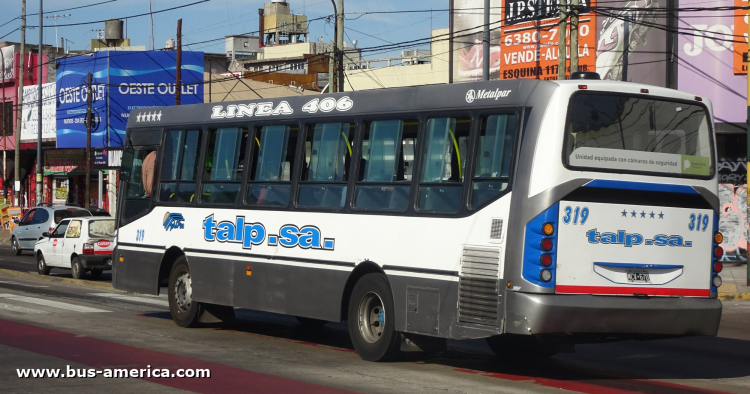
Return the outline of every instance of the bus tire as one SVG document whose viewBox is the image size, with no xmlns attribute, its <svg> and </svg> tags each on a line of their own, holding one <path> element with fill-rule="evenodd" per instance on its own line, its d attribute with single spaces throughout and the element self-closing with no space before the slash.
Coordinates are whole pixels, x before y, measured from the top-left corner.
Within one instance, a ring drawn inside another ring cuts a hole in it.
<svg viewBox="0 0 750 394">
<path fill-rule="evenodd" d="M 361 358 L 368 361 L 387 361 L 396 358 L 400 352 L 400 334 L 395 330 L 394 311 L 394 303 L 390 287 L 384 273 L 369 273 L 359 279 L 352 290 L 348 310 L 348 328 L 353 346 Z"/>
<path fill-rule="evenodd" d="M 170 312 L 173 320 L 179 327 L 194 327 L 198 325 L 203 311 L 203 306 L 199 303 L 192 300 L 192 290 L 190 272 L 185 256 L 179 256 L 175 261 L 169 276 L 168 297 Z"/>
<path fill-rule="evenodd" d="M 327 324 L 329 322 L 325 320 L 295 316 L 296 320 L 300 323 L 300 325 L 306 328 L 318 328 L 323 326 Z"/>
<path fill-rule="evenodd" d="M 553 348 L 547 348 L 535 337 L 531 335 L 524 335 L 504 334 L 486 338 L 486 341 L 491 350 L 500 358 L 507 358 L 511 357 L 515 359 L 532 360 L 536 360 L 548 358 L 553 356 L 558 352 Z"/>
</svg>

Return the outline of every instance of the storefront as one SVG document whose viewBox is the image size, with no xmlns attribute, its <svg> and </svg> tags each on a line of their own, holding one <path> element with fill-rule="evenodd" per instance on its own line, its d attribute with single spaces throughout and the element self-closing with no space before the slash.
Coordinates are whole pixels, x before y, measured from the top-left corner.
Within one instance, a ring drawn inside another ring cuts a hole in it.
<svg viewBox="0 0 750 394">
<path fill-rule="evenodd" d="M 44 201 L 59 205 L 72 205 L 85 206 L 86 202 L 85 172 L 86 168 L 85 149 L 58 149 L 46 151 L 44 155 Z M 106 183 L 99 183 L 99 171 L 94 169 L 92 160 L 89 197 L 89 203 L 91 207 L 100 207 L 99 202 L 106 210 L 109 204 L 106 193 L 102 193 L 100 198 L 99 188 L 106 190 Z"/>
</svg>

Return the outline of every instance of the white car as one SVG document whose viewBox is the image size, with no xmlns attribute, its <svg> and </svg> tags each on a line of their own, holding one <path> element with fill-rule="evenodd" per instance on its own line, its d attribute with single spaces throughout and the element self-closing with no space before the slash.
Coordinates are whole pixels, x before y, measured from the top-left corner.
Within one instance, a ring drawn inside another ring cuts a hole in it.
<svg viewBox="0 0 750 394">
<path fill-rule="evenodd" d="M 114 247 L 115 223 L 114 218 L 100 217 L 78 217 L 63 219 L 51 233 L 43 233 L 43 238 L 35 244 L 34 250 L 37 261 L 38 274 L 48 275 L 52 268 L 62 268 L 71 269 L 73 278 L 78 279 L 82 278 L 86 271 L 90 271 L 93 277 L 99 277 L 104 270 L 109 270 L 112 266 L 112 255 Z"/>
</svg>

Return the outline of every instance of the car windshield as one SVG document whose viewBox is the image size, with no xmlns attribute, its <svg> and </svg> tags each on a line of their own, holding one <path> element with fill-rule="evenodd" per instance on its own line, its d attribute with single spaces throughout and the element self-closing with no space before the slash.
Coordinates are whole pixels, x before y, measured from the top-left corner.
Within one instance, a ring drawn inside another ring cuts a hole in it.
<svg viewBox="0 0 750 394">
<path fill-rule="evenodd" d="M 114 237 L 115 229 L 115 220 L 113 219 L 111 220 L 95 220 L 89 221 L 89 237 L 93 238 L 98 237 Z"/>
<path fill-rule="evenodd" d="M 91 213 L 87 210 L 79 208 L 69 208 L 65 209 L 56 209 L 54 212 L 54 220 L 57 225 L 62 219 L 74 217 L 80 217 L 91 216 Z"/>
</svg>

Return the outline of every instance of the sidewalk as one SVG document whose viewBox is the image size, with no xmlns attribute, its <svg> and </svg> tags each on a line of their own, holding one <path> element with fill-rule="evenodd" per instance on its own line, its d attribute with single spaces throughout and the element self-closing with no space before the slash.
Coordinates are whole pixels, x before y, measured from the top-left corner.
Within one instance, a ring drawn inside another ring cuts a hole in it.
<svg viewBox="0 0 750 394">
<path fill-rule="evenodd" d="M 724 300 L 737 299 L 741 299 L 750 300 L 750 288 L 747 284 L 747 264 L 742 264 L 740 265 L 731 266 L 725 265 L 720 275 L 723 281 L 722 285 L 719 289 L 719 298 Z"/>
</svg>

